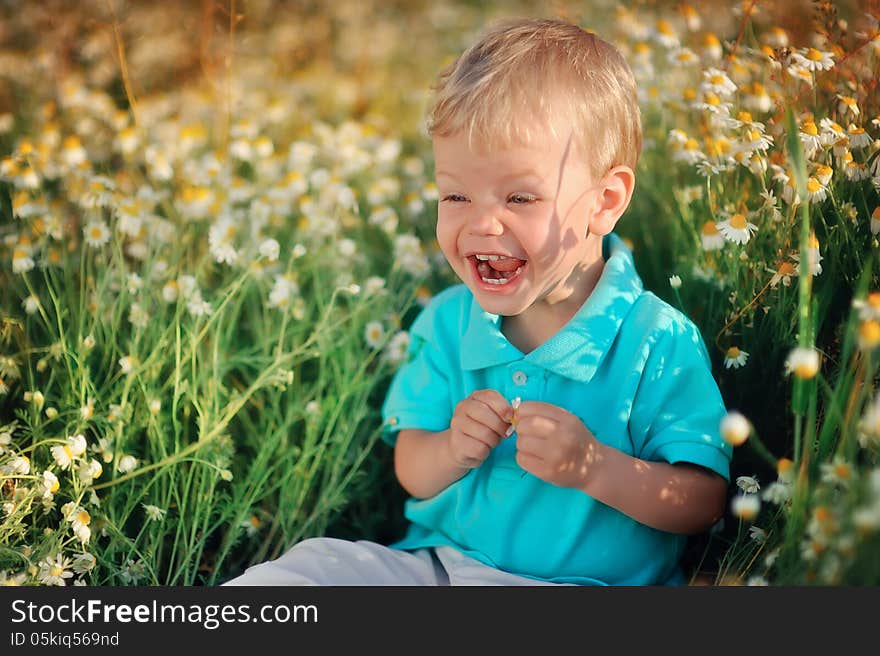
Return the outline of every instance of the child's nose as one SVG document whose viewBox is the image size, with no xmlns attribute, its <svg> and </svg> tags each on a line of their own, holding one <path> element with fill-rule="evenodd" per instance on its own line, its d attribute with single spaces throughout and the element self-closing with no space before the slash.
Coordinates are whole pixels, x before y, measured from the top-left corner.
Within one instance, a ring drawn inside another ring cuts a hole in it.
<svg viewBox="0 0 880 656">
<path fill-rule="evenodd" d="M 504 233 L 504 225 L 498 217 L 495 207 L 476 207 L 469 219 L 469 230 L 474 234 L 480 235 L 499 236 Z"/>
</svg>

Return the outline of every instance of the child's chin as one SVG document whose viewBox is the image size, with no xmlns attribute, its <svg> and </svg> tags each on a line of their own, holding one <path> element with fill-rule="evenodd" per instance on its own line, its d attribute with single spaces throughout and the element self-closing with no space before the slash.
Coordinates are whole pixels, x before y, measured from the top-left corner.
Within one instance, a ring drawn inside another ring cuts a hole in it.
<svg viewBox="0 0 880 656">
<path fill-rule="evenodd" d="M 513 316 L 521 314 L 525 308 L 521 307 L 521 303 L 511 298 L 504 298 L 492 297 L 471 288 L 471 291 L 475 299 L 482 310 L 490 314 L 501 316 Z"/>
</svg>

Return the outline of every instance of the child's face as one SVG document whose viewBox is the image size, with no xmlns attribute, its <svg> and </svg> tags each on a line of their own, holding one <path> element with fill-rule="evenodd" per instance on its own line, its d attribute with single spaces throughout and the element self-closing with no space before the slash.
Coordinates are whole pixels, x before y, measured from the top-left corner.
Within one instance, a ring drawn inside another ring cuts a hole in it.
<svg viewBox="0 0 880 656">
<path fill-rule="evenodd" d="M 516 316 L 533 307 L 532 315 L 557 303 L 566 302 L 581 306 L 596 280 L 585 273 L 601 256 L 601 235 L 587 235 L 597 203 L 597 187 L 572 138 L 555 138 L 547 131 L 533 140 L 531 145 L 499 150 L 483 149 L 478 152 L 469 149 L 466 135 L 435 137 L 433 141 L 437 184 L 439 192 L 437 235 L 440 248 L 456 273 L 469 288 L 482 308 L 493 315 Z M 485 256 L 503 256 L 493 262 Z"/>
</svg>

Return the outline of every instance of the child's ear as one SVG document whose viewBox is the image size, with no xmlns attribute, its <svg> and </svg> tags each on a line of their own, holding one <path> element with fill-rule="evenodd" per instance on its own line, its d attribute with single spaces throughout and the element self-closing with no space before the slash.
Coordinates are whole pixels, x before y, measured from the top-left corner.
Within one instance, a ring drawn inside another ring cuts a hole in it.
<svg viewBox="0 0 880 656">
<path fill-rule="evenodd" d="M 635 175 L 630 167 L 623 165 L 613 167 L 604 177 L 599 184 L 599 193 L 590 223 L 589 230 L 591 234 L 604 235 L 610 233 L 614 228 L 617 222 L 629 205 L 633 193 L 635 182 Z"/>
</svg>

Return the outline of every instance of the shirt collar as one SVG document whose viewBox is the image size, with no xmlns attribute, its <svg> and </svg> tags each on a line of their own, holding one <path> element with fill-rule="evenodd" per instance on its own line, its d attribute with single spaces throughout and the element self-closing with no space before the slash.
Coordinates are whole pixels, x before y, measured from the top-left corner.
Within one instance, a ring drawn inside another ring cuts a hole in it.
<svg viewBox="0 0 880 656">
<path fill-rule="evenodd" d="M 610 233 L 603 238 L 603 255 L 605 263 L 600 279 L 585 303 L 559 332 L 526 356 L 508 341 L 500 329 L 501 317 L 484 311 L 472 296 L 468 325 L 461 341 L 460 361 L 463 369 L 472 370 L 495 366 L 522 359 L 571 379 L 587 382 L 592 378 L 614 341 L 624 320 L 638 296 L 643 292 L 642 282 L 636 271 L 631 251 L 616 234 Z"/>
</svg>

